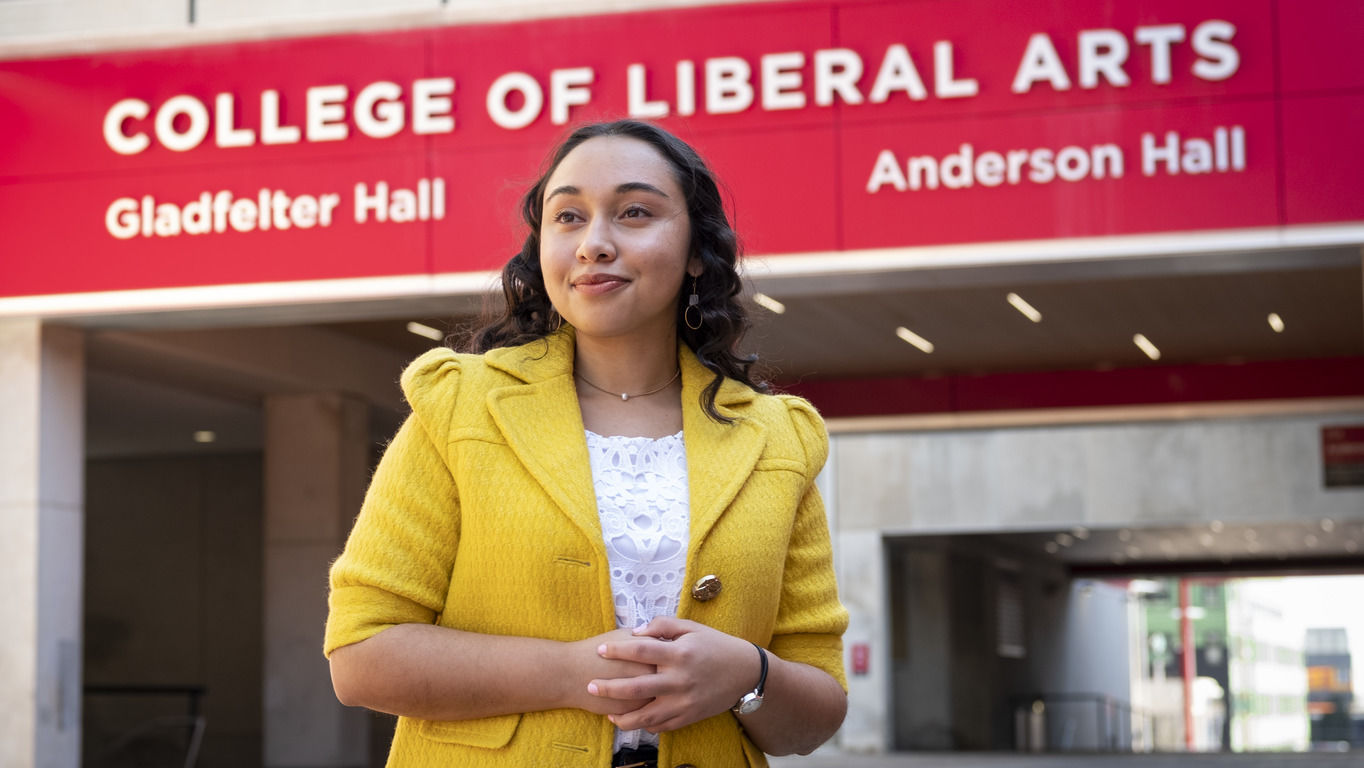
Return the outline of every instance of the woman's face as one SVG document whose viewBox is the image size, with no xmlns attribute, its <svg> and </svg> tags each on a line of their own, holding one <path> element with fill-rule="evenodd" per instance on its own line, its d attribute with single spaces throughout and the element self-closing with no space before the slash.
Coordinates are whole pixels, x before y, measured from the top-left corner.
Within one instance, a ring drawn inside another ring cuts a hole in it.
<svg viewBox="0 0 1364 768">
<path fill-rule="evenodd" d="M 605 136 L 589 139 L 572 150 L 551 174 L 544 191 L 540 258 L 547 291 L 554 308 L 583 336 L 604 338 L 651 332 L 675 336 L 678 295 L 687 274 L 700 275 L 700 260 L 690 256 L 690 224 L 686 201 L 667 160 L 647 143 L 629 137 Z"/>
</svg>

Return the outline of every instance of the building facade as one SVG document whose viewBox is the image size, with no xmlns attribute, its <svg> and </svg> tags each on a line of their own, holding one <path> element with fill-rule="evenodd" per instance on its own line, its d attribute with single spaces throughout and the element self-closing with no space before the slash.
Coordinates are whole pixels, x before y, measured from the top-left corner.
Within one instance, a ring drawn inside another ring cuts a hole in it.
<svg viewBox="0 0 1364 768">
<path fill-rule="evenodd" d="M 403 415 L 396 375 L 426 343 L 403 328 L 418 319 L 445 332 L 474 322 L 501 264 L 520 244 L 515 202 L 556 138 L 577 122 L 628 116 L 657 120 L 697 146 L 719 173 L 743 244 L 755 340 L 778 386 L 812 399 L 829 422 L 833 447 L 823 479 L 849 627 L 850 714 L 834 748 L 854 751 L 1015 748 L 1030 741 L 1032 705 L 1098 690 L 1105 697 L 1088 711 L 1096 746 L 1113 742 L 1097 715 L 1132 706 L 1130 637 L 1092 629 L 1133 610 L 1128 594 L 1077 580 L 1143 570 L 1300 567 L 1357 569 L 1364 538 L 1364 256 L 1364 160 L 1354 130 L 1364 116 L 1364 74 L 1350 56 L 1364 40 L 1357 4 L 1148 0 L 1063 9 L 1052 3 L 841 0 L 757 3 L 411 0 L 359 3 L 74 0 L 0 4 L 0 365 L 0 498 L 7 640 L 0 644 L 0 764 L 63 766 L 116 754 L 122 737 L 173 709 L 207 765 L 365 766 L 382 750 L 386 721 L 336 705 L 319 651 L 326 568 L 343 542 L 375 453 Z"/>
<path fill-rule="evenodd" d="M 1352 659 L 1348 642 L 1348 631 L 1343 628 L 1308 628 L 1305 648 L 1309 685 L 1308 707 L 1311 718 L 1311 740 L 1315 743 L 1336 744 L 1353 741 L 1353 715 L 1355 704 L 1353 688 Z"/>
</svg>

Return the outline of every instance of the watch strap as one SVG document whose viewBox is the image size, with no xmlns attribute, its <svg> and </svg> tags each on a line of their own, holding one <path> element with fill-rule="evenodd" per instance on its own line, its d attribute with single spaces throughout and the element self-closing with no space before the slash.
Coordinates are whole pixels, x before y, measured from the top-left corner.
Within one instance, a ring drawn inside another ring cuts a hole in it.
<svg viewBox="0 0 1364 768">
<path fill-rule="evenodd" d="M 753 645 L 758 652 L 760 659 L 760 678 L 753 691 L 760 696 L 764 695 L 765 687 L 765 683 L 768 671 L 768 658 L 765 650 L 755 643 Z"/>
</svg>

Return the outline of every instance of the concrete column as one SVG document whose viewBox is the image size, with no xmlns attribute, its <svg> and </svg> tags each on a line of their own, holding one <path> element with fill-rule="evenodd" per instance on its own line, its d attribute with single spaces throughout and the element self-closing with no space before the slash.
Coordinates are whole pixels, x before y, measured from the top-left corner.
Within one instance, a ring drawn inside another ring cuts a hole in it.
<svg viewBox="0 0 1364 768">
<path fill-rule="evenodd" d="M 343 708 L 335 699 L 326 662 L 321 653 L 326 607 L 328 565 L 339 553 L 359 507 L 368 476 L 367 408 L 363 401 L 343 394 L 270 395 L 265 402 L 264 647 L 264 764 L 269 768 L 294 768 L 364 766 L 368 759 L 368 719 L 363 710 Z"/>
<path fill-rule="evenodd" d="M 38 320 L 7 320 L 0 323 L 0 531 L 0 617 L 0 744 L 0 765 L 22 768 L 74 768 L 80 764 L 82 595 L 83 569 L 84 340 L 81 331 L 45 326 Z"/>
<path fill-rule="evenodd" d="M 847 752 L 884 754 L 891 748 L 891 731 L 888 713 L 891 702 L 892 659 L 890 651 L 890 631 L 886 605 L 885 550 L 880 530 L 839 531 L 836 540 L 839 554 L 838 571 L 841 598 L 850 615 L 849 627 L 844 637 L 846 671 L 848 679 L 848 712 L 838 738 L 839 747 Z M 864 674 L 855 669 L 855 654 L 860 652 L 859 646 L 866 649 L 867 665 Z"/>
<path fill-rule="evenodd" d="M 841 600 L 849 612 L 849 626 L 843 638 L 845 670 L 848 682 L 848 712 L 835 740 L 837 748 L 845 752 L 878 754 L 888 752 L 891 746 L 890 722 L 887 716 L 891 693 L 891 662 L 889 624 L 887 620 L 886 599 L 887 592 L 885 550 L 880 529 L 863 527 L 864 515 L 857 515 L 858 505 L 869 502 L 859 497 L 857 484 L 845 485 L 842 458 L 846 440 L 835 435 L 831 440 L 829 459 L 817 482 L 825 503 L 832 534 L 835 566 Z M 856 669 L 861 654 L 866 656 L 865 672 Z M 843 514 L 845 507 L 852 514 Z"/>
</svg>

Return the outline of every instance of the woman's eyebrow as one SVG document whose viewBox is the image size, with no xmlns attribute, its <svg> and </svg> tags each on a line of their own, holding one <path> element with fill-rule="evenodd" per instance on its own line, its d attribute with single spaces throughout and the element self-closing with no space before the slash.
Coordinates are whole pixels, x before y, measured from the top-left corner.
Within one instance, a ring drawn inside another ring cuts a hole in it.
<svg viewBox="0 0 1364 768">
<path fill-rule="evenodd" d="M 666 198 L 670 197 L 664 191 L 653 185 L 643 182 L 627 182 L 618 186 L 616 190 L 618 194 L 634 191 L 641 191 L 651 193 Z"/>
<path fill-rule="evenodd" d="M 668 198 L 667 193 L 652 184 L 637 181 L 623 183 L 617 186 L 616 193 L 622 194 L 634 191 L 640 191 L 657 195 L 664 198 Z M 551 190 L 545 197 L 546 203 L 558 195 L 577 195 L 582 192 L 578 187 L 570 185 L 562 185 Z"/>
<path fill-rule="evenodd" d="M 545 197 L 545 201 L 547 202 L 554 197 L 561 194 L 574 195 L 581 193 L 577 187 L 569 185 L 563 185 L 565 186 L 560 186 L 549 192 Z"/>
</svg>

